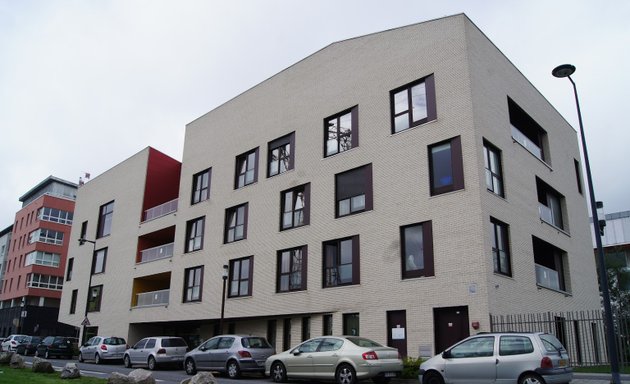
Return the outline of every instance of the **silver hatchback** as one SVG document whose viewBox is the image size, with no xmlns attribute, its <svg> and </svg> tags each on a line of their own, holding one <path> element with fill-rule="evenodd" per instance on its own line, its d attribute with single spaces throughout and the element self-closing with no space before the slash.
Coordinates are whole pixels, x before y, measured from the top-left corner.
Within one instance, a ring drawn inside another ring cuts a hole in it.
<svg viewBox="0 0 630 384">
<path fill-rule="evenodd" d="M 220 335 L 207 340 L 198 347 L 187 353 L 185 357 L 184 368 L 189 375 L 193 375 L 199 370 L 212 370 L 226 373 L 231 378 L 238 378 L 242 372 L 257 372 L 264 375 L 265 362 L 268 357 L 275 354 L 275 350 L 264 337 L 240 335 Z"/>
<path fill-rule="evenodd" d="M 180 366 L 184 360 L 184 356 L 188 349 L 186 342 L 181 337 L 159 336 L 154 337 L 148 337 L 139 341 L 132 347 L 126 350 L 123 357 L 123 362 L 125 367 L 130 368 L 134 365 L 146 365 L 150 370 L 154 370 L 160 365 L 175 365 Z"/>
<path fill-rule="evenodd" d="M 569 365 L 569 357 L 567 351 L 555 336 L 545 333 L 481 333 L 462 340 L 442 353 L 433 357 L 420 365 L 419 379 L 421 384 L 466 383 L 490 383 L 505 384 L 509 383 L 528 384 L 558 384 L 571 382 L 574 373 Z"/>
<path fill-rule="evenodd" d="M 94 360 L 95 364 L 99 364 L 105 360 L 122 360 L 125 351 L 129 348 L 124 338 L 111 336 L 94 336 L 79 348 L 79 362 L 82 362 L 86 360 Z"/>
</svg>

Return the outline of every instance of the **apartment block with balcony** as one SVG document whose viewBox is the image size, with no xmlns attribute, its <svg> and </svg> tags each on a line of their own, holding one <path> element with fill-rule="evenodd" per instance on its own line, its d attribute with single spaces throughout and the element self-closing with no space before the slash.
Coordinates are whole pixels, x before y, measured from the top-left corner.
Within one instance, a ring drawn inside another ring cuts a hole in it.
<svg viewBox="0 0 630 384">
<path fill-rule="evenodd" d="M 104 333 L 121 333 L 132 342 L 154 333 L 185 336 L 192 344 L 223 331 L 263 334 L 281 351 L 310 336 L 326 334 L 358 334 L 398 348 L 406 356 L 430 355 L 473 332 L 490 330 L 489 315 L 599 308 L 595 268 L 590 248 L 586 200 L 580 187 L 579 152 L 576 131 L 465 15 L 461 14 L 337 42 L 326 47 L 237 96 L 187 125 L 179 186 L 150 205 L 142 197 L 166 186 L 161 183 L 145 184 L 144 151 L 93 180 L 80 190 L 75 216 L 95 224 L 104 204 L 114 203 L 110 236 L 97 240 L 95 249 L 108 248 L 105 272 L 91 277 L 92 287 L 98 287 L 99 309 L 89 313 L 90 323 Z M 70 284 L 65 284 L 60 320 L 79 325 L 84 314 L 72 311 L 72 291 L 86 292 L 90 268 L 84 256 Z M 145 221 L 144 211 L 179 198 L 176 213 Z M 85 253 L 74 241 L 71 254 Z"/>
</svg>

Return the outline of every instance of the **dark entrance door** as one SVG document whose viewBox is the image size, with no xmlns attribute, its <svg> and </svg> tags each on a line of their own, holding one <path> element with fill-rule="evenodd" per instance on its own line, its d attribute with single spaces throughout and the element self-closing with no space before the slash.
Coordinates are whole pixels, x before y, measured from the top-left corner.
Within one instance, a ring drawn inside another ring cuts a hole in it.
<svg viewBox="0 0 630 384">
<path fill-rule="evenodd" d="M 403 357 L 407 357 L 407 338 L 406 315 L 406 310 L 398 310 L 396 311 L 387 311 L 387 332 L 388 336 L 387 345 L 391 347 L 397 348 L 399 352 Z"/>
<path fill-rule="evenodd" d="M 457 307 L 433 308 L 434 316 L 435 350 L 436 354 L 441 352 L 453 344 L 469 336 L 469 325 L 468 310 L 467 306 L 461 306 Z"/>
</svg>

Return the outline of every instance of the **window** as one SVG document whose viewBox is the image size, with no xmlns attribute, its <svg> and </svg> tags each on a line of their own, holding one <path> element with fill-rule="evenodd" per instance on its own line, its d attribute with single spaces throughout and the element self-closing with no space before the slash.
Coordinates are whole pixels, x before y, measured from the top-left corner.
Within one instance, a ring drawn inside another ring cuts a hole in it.
<svg viewBox="0 0 630 384">
<path fill-rule="evenodd" d="M 107 255 L 107 248 L 96 250 L 93 256 L 92 269 L 92 274 L 97 274 L 104 273 L 105 271 L 105 267 Z"/>
<path fill-rule="evenodd" d="M 62 290 L 63 278 L 58 276 L 43 275 L 41 274 L 33 273 L 27 275 L 27 287 L 34 288 L 42 288 L 56 290 Z M 12 278 L 11 283 L 12 285 Z M 11 291 L 11 285 L 10 288 Z"/>
<path fill-rule="evenodd" d="M 64 232 L 61 232 L 43 228 L 40 228 L 30 233 L 29 236 L 28 243 L 31 244 L 38 242 L 57 245 L 63 245 Z"/>
<path fill-rule="evenodd" d="M 210 184 L 211 172 L 211 168 L 210 168 L 203 171 L 193 175 L 193 182 L 192 191 L 191 204 L 195 204 L 208 199 L 209 197 Z"/>
<path fill-rule="evenodd" d="M 295 133 L 294 132 L 268 143 L 268 164 L 267 177 L 278 175 L 294 168 Z"/>
<path fill-rule="evenodd" d="M 71 281 L 73 269 L 74 258 L 69 258 L 68 261 L 66 276 L 66 281 Z"/>
<path fill-rule="evenodd" d="M 364 211 L 372 210 L 373 201 L 372 184 L 372 164 L 369 164 L 335 175 L 335 188 L 336 210 L 336 217 L 340 217 Z"/>
<path fill-rule="evenodd" d="M 404 226 L 400 228 L 401 240 L 402 278 L 410 278 L 430 276 L 434 276 L 433 240 L 432 242 L 432 221 Z"/>
<path fill-rule="evenodd" d="M 533 345 L 529 337 L 521 336 L 501 336 L 499 343 L 499 356 L 506 356 L 524 354 L 532 353 L 534 349 Z"/>
<path fill-rule="evenodd" d="M 508 276 L 511 276 L 511 258 L 509 248 L 509 242 L 508 225 L 492 217 L 490 218 L 491 226 L 492 254 L 493 258 L 494 272 Z"/>
<path fill-rule="evenodd" d="M 564 196 L 557 192 L 557 191 L 536 176 L 536 185 L 538 197 L 540 219 L 545 222 L 560 229 L 564 230 L 563 212 Z"/>
<path fill-rule="evenodd" d="M 196 267 L 185 269 L 184 295 L 183 302 L 196 302 L 201 301 L 202 295 L 203 270 L 203 266 Z"/>
<path fill-rule="evenodd" d="M 246 203 L 241 205 L 226 209 L 226 219 L 225 226 L 224 243 L 229 243 L 241 240 L 246 239 L 247 235 L 247 224 L 248 204 Z"/>
<path fill-rule="evenodd" d="M 323 316 L 323 327 L 322 334 L 325 335 L 332 335 L 333 333 L 333 318 L 332 314 L 326 314 L 324 315 Z"/>
<path fill-rule="evenodd" d="M 114 202 L 112 201 L 100 207 L 100 211 L 98 223 L 97 238 L 99 238 L 110 235 L 111 233 L 112 218 L 113 216 Z"/>
<path fill-rule="evenodd" d="M 400 132 L 407 129 L 436 119 L 437 115 L 436 112 L 435 93 L 434 76 L 432 75 L 403 86 L 390 92 L 390 99 L 392 115 L 392 133 Z"/>
<path fill-rule="evenodd" d="M 37 216 L 40 220 L 52 222 L 69 225 L 72 225 L 73 217 L 73 212 L 70 212 L 54 208 L 42 207 L 37 211 Z"/>
<path fill-rule="evenodd" d="M 236 168 L 235 189 L 237 189 L 253 183 L 257 181 L 258 167 L 258 148 L 257 148 L 250 151 L 240 155 L 236 159 Z"/>
<path fill-rule="evenodd" d="M 304 341 L 307 340 L 311 338 L 310 333 L 311 335 L 310 328 L 311 318 L 307 316 L 303 317 L 302 318 L 302 339 L 300 340 Z"/>
<path fill-rule="evenodd" d="M 547 135 L 545 130 L 540 127 L 531 117 L 512 100 L 508 97 L 508 109 L 511 128 L 511 132 L 513 140 L 518 143 L 540 160 L 546 161 L 547 155 L 544 148 L 547 142 Z"/>
<path fill-rule="evenodd" d="M 309 203 L 310 199 L 310 183 L 309 183 L 281 192 L 281 217 L 280 230 L 284 230 L 309 224 L 310 211 L 310 207 Z"/>
<path fill-rule="evenodd" d="M 185 252 L 191 252 L 203 249 L 203 241 L 205 221 L 205 217 L 201 217 L 187 222 L 187 239 Z"/>
<path fill-rule="evenodd" d="M 88 221 L 83 221 L 81 225 L 81 229 L 79 238 L 81 239 L 85 239 L 86 238 L 87 230 Z"/>
<path fill-rule="evenodd" d="M 451 357 L 456 359 L 461 358 L 488 357 L 493 356 L 494 352 L 494 336 L 487 336 L 483 337 L 476 337 L 465 341 L 452 348 L 450 351 Z"/>
<path fill-rule="evenodd" d="M 352 237 L 323 242 L 323 263 L 324 267 L 323 274 L 323 288 L 346 285 L 360 284 L 359 267 L 359 236 L 357 235 Z"/>
<path fill-rule="evenodd" d="M 582 191 L 582 179 L 580 165 L 578 160 L 574 159 L 574 165 L 576 178 L 577 188 L 577 189 L 580 194 L 584 193 Z"/>
<path fill-rule="evenodd" d="M 35 265 L 39 265 L 51 267 L 59 267 L 61 258 L 60 254 L 53 253 L 41 251 L 34 251 L 27 254 L 25 260 L 24 266 Z"/>
<path fill-rule="evenodd" d="M 504 197 L 504 193 L 501 162 L 501 151 L 488 142 L 484 140 L 484 157 L 486 181 L 487 189 L 499 196 Z"/>
<path fill-rule="evenodd" d="M 251 296 L 251 290 L 253 271 L 253 256 L 247 257 L 230 261 L 230 287 L 228 297 L 232 297 Z"/>
<path fill-rule="evenodd" d="M 76 310 L 77 299 L 78 293 L 78 289 L 74 289 L 72 292 L 71 300 L 70 305 L 69 314 L 75 314 Z"/>
<path fill-rule="evenodd" d="M 555 290 L 564 291 L 569 291 L 567 283 L 569 277 L 564 275 L 569 273 L 567 262 L 566 252 L 536 237 L 532 237 L 536 278 L 537 285 Z"/>
<path fill-rule="evenodd" d="M 432 196 L 465 188 L 464 187 L 463 164 L 462 158 L 461 141 L 459 136 L 449 140 L 429 146 L 430 187 Z"/>
<path fill-rule="evenodd" d="M 103 285 L 96 286 L 90 287 L 90 291 L 88 301 L 88 312 L 93 312 L 100 311 L 101 307 L 102 293 Z"/>
<path fill-rule="evenodd" d="M 360 335 L 359 330 L 359 322 L 360 318 L 358 313 L 351 313 L 349 314 L 343 314 L 343 335 L 358 336 Z"/>
<path fill-rule="evenodd" d="M 358 146 L 358 106 L 332 116 L 324 120 L 324 156 L 327 157 L 350 149 Z"/>
<path fill-rule="evenodd" d="M 277 268 L 277 292 L 284 292 L 304 290 L 306 289 L 306 277 L 307 255 L 307 246 L 303 246 L 294 248 L 278 251 L 277 255 L 278 259 Z"/>
</svg>

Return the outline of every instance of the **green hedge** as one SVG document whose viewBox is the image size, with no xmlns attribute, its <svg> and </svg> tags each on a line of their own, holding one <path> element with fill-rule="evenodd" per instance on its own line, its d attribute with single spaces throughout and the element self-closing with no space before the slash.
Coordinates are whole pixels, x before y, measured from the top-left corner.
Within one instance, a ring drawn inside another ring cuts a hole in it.
<svg viewBox="0 0 630 384">
<path fill-rule="evenodd" d="M 403 359 L 403 367 L 402 378 L 407 379 L 417 379 L 419 370 L 419 367 L 423 360 L 420 358 L 407 357 Z"/>
</svg>

